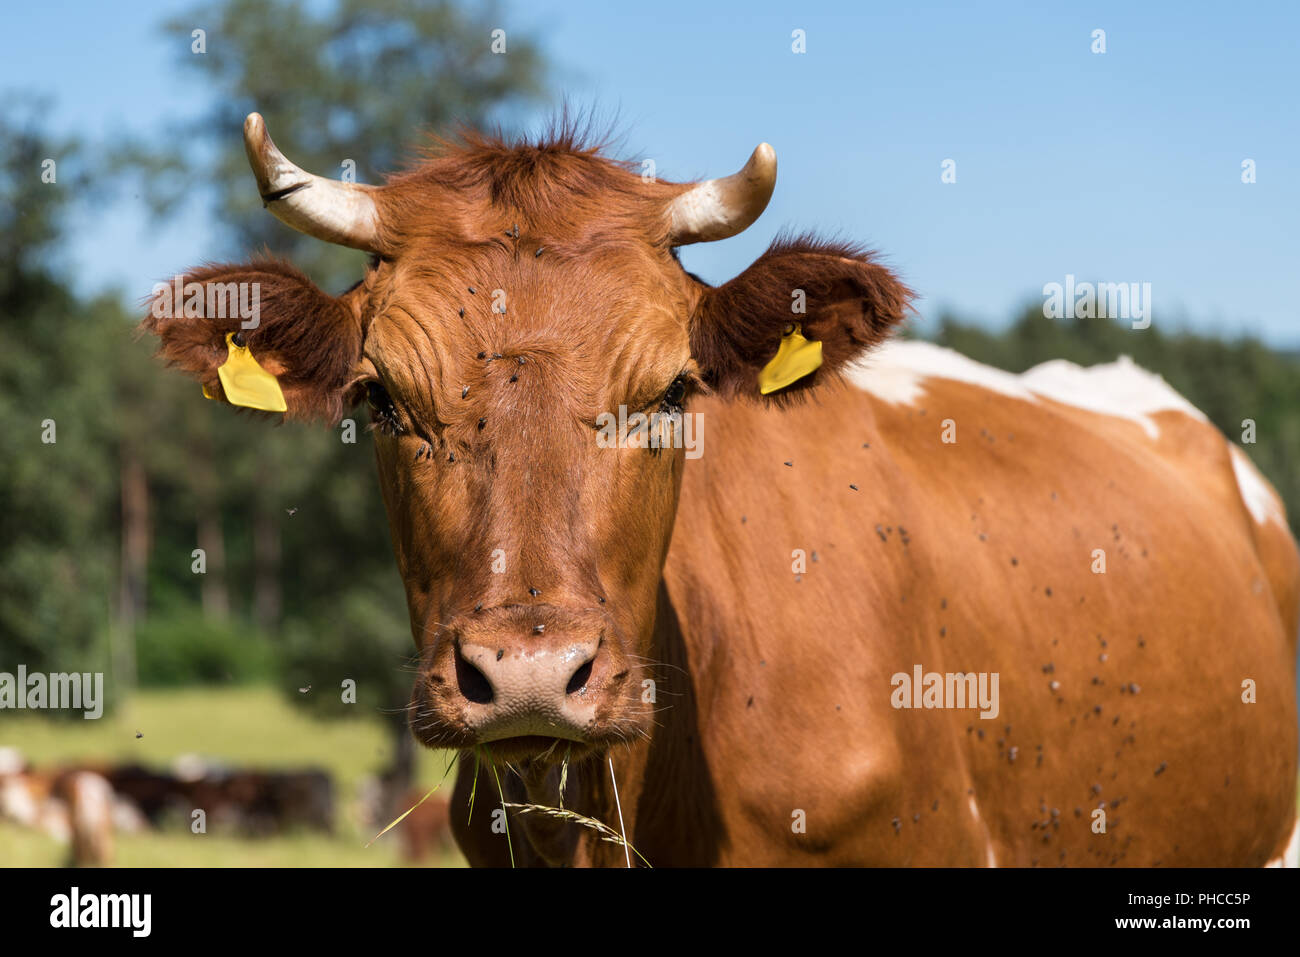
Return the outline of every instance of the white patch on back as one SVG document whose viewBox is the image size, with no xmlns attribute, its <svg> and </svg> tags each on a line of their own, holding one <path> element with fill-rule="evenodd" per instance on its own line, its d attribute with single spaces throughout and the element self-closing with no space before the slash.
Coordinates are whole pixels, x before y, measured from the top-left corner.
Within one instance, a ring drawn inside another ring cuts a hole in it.
<svg viewBox="0 0 1300 957">
<path fill-rule="evenodd" d="M 1051 360 L 1027 370 L 1021 377 L 1031 390 L 1045 397 L 1102 414 L 1128 419 L 1139 423 L 1153 440 L 1159 436 L 1159 428 L 1149 416 L 1155 412 L 1176 411 L 1202 422 L 1208 422 L 1204 414 L 1169 386 L 1162 377 L 1139 367 L 1126 355 L 1113 362 L 1085 368 L 1064 360 Z"/>
<path fill-rule="evenodd" d="M 952 350 L 921 341 L 894 339 L 882 344 L 846 370 L 846 376 L 853 384 L 885 401 L 897 404 L 913 404 L 924 391 L 923 380 L 932 377 L 960 381 L 1008 396 L 1033 401 L 1034 397 L 1016 375 L 974 361 Z"/>
<path fill-rule="evenodd" d="M 1086 410 L 1135 422 L 1153 439 L 1158 438 L 1160 430 L 1150 415 L 1163 411 L 1177 411 L 1204 422 L 1205 416 L 1175 391 L 1161 377 L 1138 367 L 1127 356 L 1110 363 L 1085 368 L 1064 360 L 1051 360 L 1017 375 L 979 363 L 951 350 L 924 341 L 893 339 L 874 350 L 848 370 L 847 378 L 856 386 L 882 400 L 895 404 L 914 404 L 924 392 L 924 380 L 932 377 L 962 382 L 1014 398 L 1032 402 L 1044 398 Z"/>
<path fill-rule="evenodd" d="M 1283 507 L 1276 494 L 1246 455 L 1237 445 L 1229 443 L 1235 477 L 1243 500 L 1256 523 L 1262 525 L 1272 521 L 1286 528 L 1286 521 Z"/>
<path fill-rule="evenodd" d="M 1050 360 L 1017 375 L 976 362 L 950 349 L 919 340 L 891 339 L 848 368 L 846 377 L 853 385 L 890 404 L 915 405 L 925 392 L 925 379 L 936 378 L 961 382 L 1027 402 L 1045 399 L 1136 423 L 1154 440 L 1160 436 L 1159 427 L 1151 417 L 1156 412 L 1176 411 L 1205 423 L 1207 418 L 1160 377 L 1139 367 L 1128 357 L 1086 368 L 1064 360 Z M 1234 472 L 1242 498 L 1255 521 L 1261 525 L 1271 522 L 1286 527 L 1285 511 L 1278 497 L 1241 449 L 1229 442 Z"/>
</svg>

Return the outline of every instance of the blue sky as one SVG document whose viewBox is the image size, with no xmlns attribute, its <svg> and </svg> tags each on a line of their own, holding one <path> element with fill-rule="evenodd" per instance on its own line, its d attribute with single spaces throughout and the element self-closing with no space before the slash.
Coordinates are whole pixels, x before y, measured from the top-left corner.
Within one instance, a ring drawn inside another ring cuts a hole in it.
<svg viewBox="0 0 1300 957">
<path fill-rule="evenodd" d="M 1300 58 L 1295 54 L 1300 5 L 1277 2 L 1235 8 L 1205 3 L 894 4 L 831 2 L 609 4 L 570 2 L 513 4 L 505 7 L 504 29 L 537 32 L 554 61 L 553 94 L 617 110 L 627 131 L 627 154 L 652 158 L 665 179 L 689 179 L 732 172 L 763 139 L 777 149 L 781 168 L 774 200 L 756 225 L 736 239 L 685 249 L 685 265 L 717 283 L 744 269 L 782 226 L 810 228 L 866 241 L 881 251 L 919 293 L 925 324 L 945 309 L 998 326 L 1069 273 L 1081 281 L 1151 282 L 1156 326 L 1259 335 L 1277 346 L 1300 347 L 1295 285 L 1300 278 Z M 191 2 L 136 0 L 127 4 L 51 1 L 9 7 L 0 48 L 0 88 L 10 97 L 38 92 L 53 96 L 50 124 L 94 139 L 119 128 L 155 135 L 166 120 L 198 113 L 207 90 L 171 69 L 175 53 L 156 25 Z M 69 252 L 87 291 L 115 285 L 134 298 L 156 280 L 215 252 L 198 210 L 159 226 L 129 196 L 110 210 L 86 217 Z M 1107 53 L 1091 53 L 1093 29 L 1105 29 Z M 956 160 L 957 182 L 941 183 L 943 160 Z M 1256 162 L 1257 183 L 1241 183 L 1241 162 Z M 790 51 L 794 29 L 806 31 L 807 53 Z"/>
</svg>

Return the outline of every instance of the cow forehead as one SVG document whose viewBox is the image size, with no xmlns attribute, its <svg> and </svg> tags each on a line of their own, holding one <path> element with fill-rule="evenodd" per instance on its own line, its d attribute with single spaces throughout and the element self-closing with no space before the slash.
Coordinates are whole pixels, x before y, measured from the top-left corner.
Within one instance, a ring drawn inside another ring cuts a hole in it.
<svg viewBox="0 0 1300 957">
<path fill-rule="evenodd" d="M 599 251 L 542 250 L 542 256 L 494 243 L 469 247 L 453 247 L 383 265 L 371 283 L 366 354 L 386 380 L 402 391 L 436 398 L 483 380 L 489 364 L 534 364 L 535 369 L 508 382 L 523 385 L 517 392 L 567 393 L 577 405 L 599 411 L 667 384 L 690 360 L 688 324 L 693 282 L 670 256 L 658 256 L 650 247 L 620 246 Z"/>
<path fill-rule="evenodd" d="M 619 241 L 638 241 L 662 247 L 670 235 L 669 201 L 680 193 L 683 187 L 632 173 L 630 164 L 613 161 L 593 150 L 571 149 L 559 143 L 545 148 L 523 145 L 512 147 L 481 142 L 459 146 L 444 143 L 441 153 L 411 172 L 393 177 L 378 196 L 386 243 L 407 252 L 431 245 L 440 251 L 456 244 L 504 244 L 534 253 L 537 246 L 595 249 Z"/>
</svg>

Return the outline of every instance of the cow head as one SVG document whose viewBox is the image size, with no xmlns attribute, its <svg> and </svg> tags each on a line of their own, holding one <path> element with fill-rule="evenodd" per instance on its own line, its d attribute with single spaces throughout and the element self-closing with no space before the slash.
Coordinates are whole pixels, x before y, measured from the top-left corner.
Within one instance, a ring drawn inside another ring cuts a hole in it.
<svg viewBox="0 0 1300 957">
<path fill-rule="evenodd" d="M 287 415 L 336 421 L 356 403 L 367 402 L 391 532 L 421 662 L 412 702 L 412 729 L 430 747 L 468 748 L 488 742 L 497 760 L 553 753 L 595 753 L 651 724 L 640 690 L 651 655 L 657 590 L 674 522 L 693 395 L 704 390 L 725 399 L 767 401 L 807 389 L 884 336 L 905 310 L 909 291 L 860 249 L 806 239 L 781 239 L 741 275 L 719 287 L 706 286 L 679 266 L 674 247 L 733 236 L 759 217 L 775 185 L 776 155 L 765 143 L 734 176 L 686 185 L 647 179 L 564 132 L 542 143 L 514 144 L 469 135 L 379 188 L 311 176 L 285 159 L 255 113 L 245 124 L 245 144 L 263 199 L 276 217 L 302 232 L 374 254 L 362 281 L 340 296 L 328 295 L 283 261 L 264 260 L 194 269 L 178 289 L 255 290 L 256 328 L 235 309 L 214 309 L 212 295 L 154 305 L 144 324 L 161 339 L 161 355 L 201 381 L 208 396 L 232 399 L 217 371 L 241 342 L 281 389 Z M 760 374 L 781 350 L 804 340 L 817 357 L 759 388 Z"/>
</svg>

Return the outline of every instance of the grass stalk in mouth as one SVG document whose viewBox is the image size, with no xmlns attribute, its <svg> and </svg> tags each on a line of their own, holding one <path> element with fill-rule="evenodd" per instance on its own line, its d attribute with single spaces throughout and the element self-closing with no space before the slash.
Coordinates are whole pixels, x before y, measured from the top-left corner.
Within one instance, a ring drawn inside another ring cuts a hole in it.
<svg viewBox="0 0 1300 957">
<path fill-rule="evenodd" d="M 608 756 L 608 764 L 611 775 L 611 783 L 613 788 L 618 815 L 619 819 L 622 842 L 624 846 L 627 866 L 630 870 L 631 866 L 629 846 L 626 840 L 626 830 L 621 809 L 621 802 L 617 787 L 612 760 L 612 756 Z"/>
<path fill-rule="evenodd" d="M 472 815 L 474 807 L 477 785 L 478 774 L 480 763 L 480 751 L 478 745 L 475 748 L 475 762 L 474 771 L 469 800 L 469 810 L 467 823 L 472 823 Z"/>
<path fill-rule="evenodd" d="M 506 802 L 498 770 L 492 760 L 487 744 L 475 746 L 474 776 L 469 799 L 469 818 L 471 822 L 476 797 L 478 773 L 485 753 L 493 773 L 501 804 L 508 849 L 512 868 L 516 866 L 508 819 L 508 809 L 514 809 L 522 814 L 537 813 L 579 825 L 597 832 L 601 841 L 624 847 L 627 866 L 631 866 L 630 855 L 634 854 L 648 867 L 652 867 L 648 860 L 627 841 L 625 835 L 600 821 L 564 807 L 564 802 L 572 745 L 568 747 L 562 763 L 559 786 L 559 807 L 527 803 Z M 457 755 L 452 755 L 439 782 L 411 807 L 396 818 L 364 846 L 369 847 L 398 824 L 443 786 Z M 623 827 L 621 807 L 615 782 L 614 787 L 621 828 Z M 611 781 L 613 781 L 612 758 L 610 762 Z"/>
<path fill-rule="evenodd" d="M 487 753 L 489 764 L 492 769 L 498 790 L 503 814 L 503 823 L 507 840 L 508 849 L 512 868 L 516 867 L 514 858 L 508 820 L 507 803 L 504 799 L 504 794 L 496 764 L 491 760 L 490 751 L 485 743 L 482 750 Z"/>
<path fill-rule="evenodd" d="M 435 792 L 440 789 L 450 771 L 455 755 L 453 754 L 446 767 L 442 779 L 410 808 L 400 815 L 363 846 L 368 848 L 422 804 Z"/>
<path fill-rule="evenodd" d="M 648 867 L 652 867 L 648 860 L 617 831 L 597 819 L 583 815 L 571 810 L 543 805 L 520 803 L 506 803 L 506 807 L 512 808 L 524 814 L 531 813 L 538 813 L 558 819 L 571 822 L 598 832 L 602 841 L 622 846 L 636 856 Z"/>
</svg>

